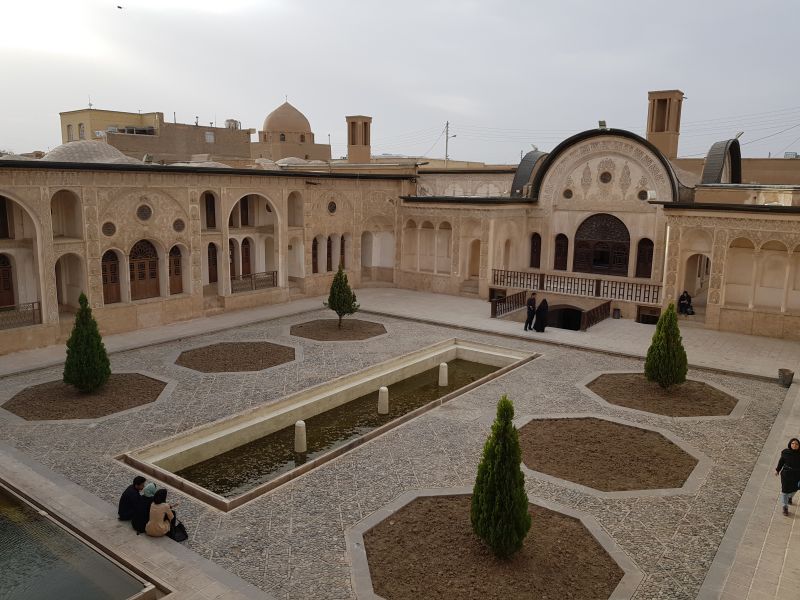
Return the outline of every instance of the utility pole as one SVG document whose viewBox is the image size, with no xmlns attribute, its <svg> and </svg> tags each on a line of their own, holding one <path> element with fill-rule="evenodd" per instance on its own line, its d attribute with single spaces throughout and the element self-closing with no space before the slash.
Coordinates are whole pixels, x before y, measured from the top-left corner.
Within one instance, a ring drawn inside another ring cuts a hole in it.
<svg viewBox="0 0 800 600">
<path fill-rule="evenodd" d="M 447 168 L 447 164 L 449 159 L 449 139 L 456 137 L 456 134 L 452 135 L 449 134 L 449 121 L 446 121 L 445 133 L 446 139 L 445 165 L 445 169 Z"/>
</svg>

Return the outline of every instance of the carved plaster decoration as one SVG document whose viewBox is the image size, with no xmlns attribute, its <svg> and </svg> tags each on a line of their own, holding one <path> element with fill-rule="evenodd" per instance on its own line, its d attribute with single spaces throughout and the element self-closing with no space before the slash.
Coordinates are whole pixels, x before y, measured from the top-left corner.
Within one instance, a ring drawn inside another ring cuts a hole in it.
<svg viewBox="0 0 800 600">
<path fill-rule="evenodd" d="M 626 161 L 621 173 L 619 184 L 624 198 L 626 197 L 628 189 L 630 188 L 631 182 L 631 173 L 630 168 L 627 161 Z"/>
<path fill-rule="evenodd" d="M 613 212 L 617 206 L 625 211 L 650 212 L 655 213 L 658 208 L 638 200 L 635 195 L 627 195 L 633 181 L 639 181 L 641 189 L 654 190 L 659 200 L 673 201 L 671 178 L 666 168 L 652 151 L 635 141 L 613 136 L 602 136 L 579 142 L 558 156 L 544 176 L 539 196 L 539 205 L 543 207 L 562 205 L 569 208 Z M 561 195 L 566 186 L 567 179 L 580 180 L 583 196 L 580 201 L 562 200 Z M 613 175 L 608 182 L 601 182 L 600 177 L 604 172 Z M 613 183 L 619 177 L 619 186 Z"/>
<path fill-rule="evenodd" d="M 587 195 L 588 191 L 592 184 L 592 179 L 591 170 L 588 163 L 584 167 L 581 178 L 581 185 L 583 192 L 584 197 Z"/>
</svg>

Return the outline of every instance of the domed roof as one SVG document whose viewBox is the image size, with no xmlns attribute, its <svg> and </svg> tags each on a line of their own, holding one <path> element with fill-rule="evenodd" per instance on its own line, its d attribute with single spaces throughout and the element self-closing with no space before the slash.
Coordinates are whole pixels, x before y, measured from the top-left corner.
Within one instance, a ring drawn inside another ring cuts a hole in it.
<svg viewBox="0 0 800 600">
<path fill-rule="evenodd" d="M 170 163 L 169 166 L 188 167 L 213 168 L 231 168 L 230 165 L 214 161 L 199 161 L 197 162 L 182 162 Z"/>
<path fill-rule="evenodd" d="M 303 165 L 308 164 L 308 161 L 304 159 L 296 157 L 286 157 L 276 161 L 276 164 L 280 166 L 284 166 Z"/>
<path fill-rule="evenodd" d="M 135 164 L 142 164 L 142 161 L 127 156 L 116 148 L 102 141 L 86 140 L 80 140 L 62 144 L 46 154 L 40 160 L 44 161 L 61 162 L 90 163 Z"/>
<path fill-rule="evenodd" d="M 302 113 L 289 103 L 285 102 L 269 114 L 266 118 L 263 125 L 263 131 L 268 132 L 288 132 L 311 133 L 310 123 Z"/>
</svg>

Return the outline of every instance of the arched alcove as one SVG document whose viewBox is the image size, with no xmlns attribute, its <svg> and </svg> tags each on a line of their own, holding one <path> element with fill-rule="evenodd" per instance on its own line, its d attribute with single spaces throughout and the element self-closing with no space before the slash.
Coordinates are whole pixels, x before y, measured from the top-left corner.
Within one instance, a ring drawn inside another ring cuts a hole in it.
<svg viewBox="0 0 800 600">
<path fill-rule="evenodd" d="M 67 190 L 60 190 L 54 194 L 51 200 L 51 213 L 53 232 L 53 238 L 65 237 L 70 238 L 83 239 L 83 221 L 81 213 L 81 205 L 78 197 L 74 192 Z"/>
</svg>

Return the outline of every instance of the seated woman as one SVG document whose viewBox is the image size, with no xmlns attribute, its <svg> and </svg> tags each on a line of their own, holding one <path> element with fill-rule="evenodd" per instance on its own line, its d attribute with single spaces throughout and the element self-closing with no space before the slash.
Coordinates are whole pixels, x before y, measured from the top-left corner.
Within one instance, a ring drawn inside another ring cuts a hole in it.
<svg viewBox="0 0 800 600">
<path fill-rule="evenodd" d="M 678 309 L 680 314 L 694 314 L 691 303 L 691 297 L 685 289 L 678 299 Z"/>
<path fill-rule="evenodd" d="M 144 487 L 136 511 L 133 516 L 132 521 L 133 528 L 137 531 L 137 535 L 145 532 L 146 525 L 149 520 L 150 511 L 157 488 L 155 483 L 149 482 Z"/>
<path fill-rule="evenodd" d="M 167 490 L 162 488 L 156 491 L 153 498 L 153 502 L 150 508 L 149 519 L 144 530 L 148 536 L 158 537 L 168 535 L 173 527 L 176 520 L 175 514 L 171 505 L 166 502 Z"/>
</svg>

